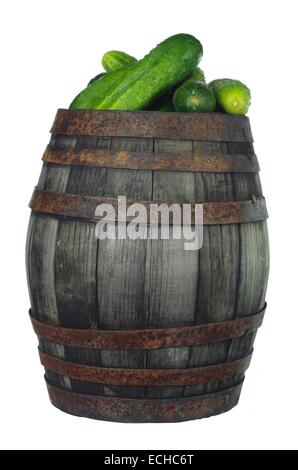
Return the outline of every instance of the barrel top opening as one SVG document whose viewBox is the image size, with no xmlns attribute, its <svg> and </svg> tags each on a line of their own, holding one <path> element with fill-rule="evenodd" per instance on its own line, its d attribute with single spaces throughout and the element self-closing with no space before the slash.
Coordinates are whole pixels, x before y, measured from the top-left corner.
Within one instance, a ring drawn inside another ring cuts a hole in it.
<svg viewBox="0 0 298 470">
<path fill-rule="evenodd" d="M 87 110 L 81 109 L 77 110 L 59 109 L 50 132 L 57 134 L 74 135 L 93 135 L 105 137 L 133 137 L 156 138 L 213 141 L 248 142 L 253 142 L 249 120 L 248 116 L 235 116 L 222 113 L 189 113 L 146 111 L 100 110 Z"/>
</svg>

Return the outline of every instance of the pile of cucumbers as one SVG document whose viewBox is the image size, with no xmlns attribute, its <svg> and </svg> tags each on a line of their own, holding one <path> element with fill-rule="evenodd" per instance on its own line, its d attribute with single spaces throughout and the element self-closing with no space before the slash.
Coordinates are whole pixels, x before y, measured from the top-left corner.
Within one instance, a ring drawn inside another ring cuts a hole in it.
<svg viewBox="0 0 298 470">
<path fill-rule="evenodd" d="M 198 66 L 203 54 L 203 49 L 199 40 L 189 34 L 177 34 L 163 41 L 141 60 L 119 51 L 109 51 L 103 55 L 102 64 L 106 72 L 102 73 L 91 79 L 87 87 L 71 102 L 70 109 L 138 110 L 153 110 L 167 112 L 171 111 L 184 112 L 208 112 L 219 111 L 237 115 L 243 115 L 247 113 L 250 103 L 250 90 L 241 81 L 226 78 L 214 80 L 207 85 L 204 73 Z"/>
</svg>

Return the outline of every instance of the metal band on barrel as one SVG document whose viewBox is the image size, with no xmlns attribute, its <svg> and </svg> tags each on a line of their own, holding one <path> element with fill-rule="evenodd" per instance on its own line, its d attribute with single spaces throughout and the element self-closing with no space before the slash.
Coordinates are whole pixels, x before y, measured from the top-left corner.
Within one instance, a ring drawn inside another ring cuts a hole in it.
<svg viewBox="0 0 298 470">
<path fill-rule="evenodd" d="M 92 221 L 100 220 L 95 215 L 96 207 L 101 204 L 110 204 L 117 210 L 118 198 L 102 197 L 84 196 L 60 193 L 35 189 L 30 204 L 33 211 L 54 215 L 68 217 L 84 219 Z M 253 196 L 252 200 L 223 202 L 207 202 L 203 203 L 203 209 L 204 225 L 233 224 L 262 221 L 268 217 L 265 200 L 264 198 L 257 199 Z M 137 203 L 144 206 L 149 214 L 151 204 L 159 204 L 162 202 L 153 201 L 131 200 L 127 200 L 127 206 Z M 191 211 L 192 223 L 195 223 L 195 205 L 191 204 Z M 173 212 L 169 213 L 169 223 L 173 225 Z M 182 208 L 183 205 L 179 204 Z"/>
<path fill-rule="evenodd" d="M 141 349 L 155 349 L 197 345 L 227 340 L 243 336 L 248 331 L 255 330 L 261 326 L 265 312 L 266 304 L 263 309 L 256 314 L 228 321 L 190 326 L 186 327 L 154 329 L 110 331 L 104 330 L 70 329 L 39 321 L 30 313 L 30 315 L 34 330 L 38 337 L 60 345 L 94 349 L 128 350 Z"/>
<path fill-rule="evenodd" d="M 60 109 L 57 113 L 51 132 L 56 134 L 100 136 L 105 137 L 127 137 L 193 140 L 231 142 L 253 142 L 249 119 L 245 116 L 234 116 L 222 113 L 166 113 L 150 111 L 127 111 L 105 110 L 74 110 Z"/>
<path fill-rule="evenodd" d="M 90 395 L 77 393 L 52 386 L 46 378 L 47 387 L 50 399 L 53 405 L 65 412 L 78 416 L 99 419 L 123 422 L 176 422 L 202 418 L 225 412 L 237 405 L 241 391 L 243 381 L 231 388 L 218 392 L 200 396 L 193 396 L 171 399 L 167 398 L 161 399 L 138 399 Z"/>
<path fill-rule="evenodd" d="M 101 384 L 139 386 L 190 385 L 197 385 L 231 378 L 236 375 L 243 375 L 246 370 L 249 366 L 251 360 L 252 352 L 243 358 L 233 361 L 207 366 L 193 368 L 165 369 L 152 369 L 112 368 L 89 366 L 66 361 L 62 359 L 47 354 L 39 350 L 41 364 L 46 368 L 57 374 L 76 380 Z"/>
<path fill-rule="evenodd" d="M 134 152 L 122 150 L 116 151 L 101 149 L 96 150 L 86 149 L 78 151 L 57 149 L 49 146 L 46 150 L 43 156 L 43 161 L 47 163 L 54 164 L 81 166 L 89 166 L 106 168 L 127 169 L 136 169 L 155 171 L 173 171 L 196 172 L 224 172 L 232 173 L 236 172 L 245 173 L 257 173 L 260 169 L 256 155 L 251 153 L 235 155 L 227 154 L 216 154 L 182 153 L 140 152 Z"/>
</svg>

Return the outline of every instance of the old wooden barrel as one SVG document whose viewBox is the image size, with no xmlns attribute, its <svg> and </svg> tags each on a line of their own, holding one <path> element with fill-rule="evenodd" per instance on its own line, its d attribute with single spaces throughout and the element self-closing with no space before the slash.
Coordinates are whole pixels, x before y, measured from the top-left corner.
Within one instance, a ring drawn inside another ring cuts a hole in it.
<svg viewBox="0 0 298 470">
<path fill-rule="evenodd" d="M 31 305 L 30 316 L 39 341 L 39 352 L 51 401 L 55 406 L 68 413 L 98 419 L 128 422 L 173 422 L 205 417 L 224 412 L 237 405 L 246 370 L 250 362 L 256 333 L 263 320 L 269 261 L 265 203 L 259 177 L 259 168 L 248 118 L 221 114 L 69 110 L 59 110 L 53 125 L 51 140 L 44 154 L 42 172 L 30 204 L 32 209 L 27 238 L 27 268 Z M 114 203 L 118 196 L 126 196 L 129 202 L 146 201 L 183 204 L 203 203 L 204 223 L 202 249 L 185 251 L 183 239 L 98 239 L 95 233 L 96 221 L 95 210 L 99 203 Z"/>
</svg>

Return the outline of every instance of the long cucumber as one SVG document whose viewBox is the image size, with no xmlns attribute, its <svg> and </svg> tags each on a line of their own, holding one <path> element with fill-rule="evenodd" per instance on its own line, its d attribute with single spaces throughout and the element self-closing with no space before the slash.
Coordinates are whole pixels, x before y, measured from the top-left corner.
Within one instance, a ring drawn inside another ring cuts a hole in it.
<svg viewBox="0 0 298 470">
<path fill-rule="evenodd" d="M 203 51 L 201 43 L 194 37 L 186 34 L 178 34 L 167 39 L 161 43 L 146 56 L 135 64 L 128 68 L 124 68 L 108 74 L 90 85 L 78 95 L 70 105 L 70 109 L 101 109 L 138 110 L 146 108 L 160 96 L 187 78 L 196 67 L 202 56 Z"/>
</svg>

